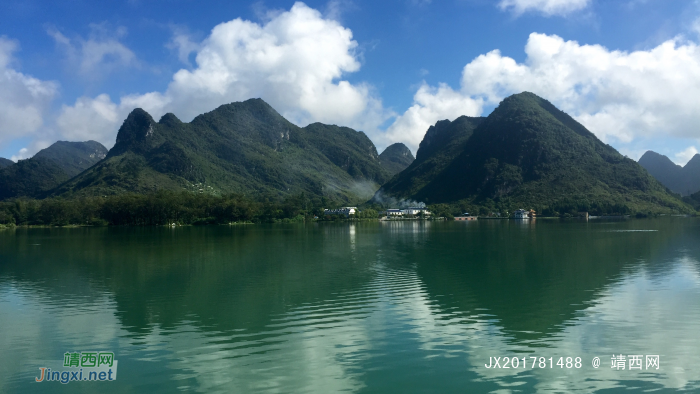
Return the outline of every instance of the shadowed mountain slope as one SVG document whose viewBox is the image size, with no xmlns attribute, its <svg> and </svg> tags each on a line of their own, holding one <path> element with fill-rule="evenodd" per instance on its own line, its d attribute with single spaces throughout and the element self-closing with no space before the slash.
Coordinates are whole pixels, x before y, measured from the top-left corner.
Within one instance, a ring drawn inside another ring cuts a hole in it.
<svg viewBox="0 0 700 394">
<path fill-rule="evenodd" d="M 392 176 L 406 169 L 415 159 L 409 148 L 402 143 L 394 143 L 386 148 L 379 156 L 383 168 Z"/>
<path fill-rule="evenodd" d="M 78 142 L 59 141 L 40 151 L 32 158 L 18 161 L 0 169 L 0 199 L 15 197 L 42 197 L 50 190 L 56 187 L 105 158 L 108 149 L 96 141 Z"/>
<path fill-rule="evenodd" d="M 380 199 L 385 192 L 395 196 L 406 197 L 413 195 L 426 186 L 460 154 L 476 126 L 482 122 L 484 118 L 461 116 L 453 121 L 443 120 L 430 127 L 420 144 L 414 161 L 403 171 L 393 178 L 381 188 L 376 198 Z"/>
<path fill-rule="evenodd" d="M 639 164 L 643 167 L 660 182 L 674 192 L 686 196 L 700 191 L 700 154 L 696 154 L 684 167 L 682 167 L 672 162 L 667 156 L 651 151 L 647 151 L 639 160 Z"/>
</svg>

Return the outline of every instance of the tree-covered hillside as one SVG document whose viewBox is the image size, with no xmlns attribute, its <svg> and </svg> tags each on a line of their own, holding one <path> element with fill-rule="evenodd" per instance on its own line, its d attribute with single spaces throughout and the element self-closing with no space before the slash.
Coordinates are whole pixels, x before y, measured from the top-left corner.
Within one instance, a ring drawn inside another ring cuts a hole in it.
<svg viewBox="0 0 700 394">
<path fill-rule="evenodd" d="M 415 159 L 409 148 L 404 143 L 394 143 L 386 148 L 379 156 L 383 168 L 387 171 L 391 177 L 407 168 Z"/>
<path fill-rule="evenodd" d="M 381 200 L 383 193 L 402 198 L 411 196 L 423 188 L 429 183 L 455 159 L 462 151 L 467 141 L 471 136 L 476 126 L 482 122 L 484 118 L 461 116 L 453 121 L 445 120 L 440 121 L 429 128 L 420 144 L 414 161 L 403 171 L 393 178 L 381 188 L 376 198 Z"/>
<path fill-rule="evenodd" d="M 302 129 L 289 122 L 261 99 L 252 99 L 221 106 L 213 111 L 198 116 L 189 123 L 181 122 L 174 114 L 166 114 L 157 123 L 142 109 L 133 110 L 119 130 L 115 144 L 104 161 L 54 191 L 52 195 L 73 196 L 110 195 L 134 192 L 145 193 L 160 190 L 187 190 L 217 195 L 235 193 L 258 197 L 264 196 L 281 197 L 303 193 L 318 196 L 326 196 L 344 201 L 355 201 L 370 197 L 378 187 L 388 179 L 388 173 L 381 167 L 376 148 L 364 133 L 347 128 L 315 123 Z"/>
<path fill-rule="evenodd" d="M 668 157 L 652 151 L 648 151 L 639 159 L 639 164 L 643 167 L 660 182 L 674 192 L 686 196 L 694 193 L 700 190 L 700 154 L 696 154 L 686 165 L 682 167 L 672 162 Z"/>
<path fill-rule="evenodd" d="M 575 120 L 540 97 L 528 92 L 507 97 L 486 119 L 474 121 L 463 119 L 462 131 L 453 139 L 445 137 L 452 145 L 452 154 L 444 154 L 445 149 L 423 150 L 422 142 L 415 161 L 408 169 L 381 188 L 376 194 L 400 199 L 407 198 L 428 203 L 458 203 L 502 211 L 533 208 L 545 214 L 556 215 L 586 211 L 598 213 L 663 212 L 689 212 L 691 208 L 672 195 L 639 165 L 602 142 Z M 453 122 L 438 122 L 426 135 L 425 140 L 431 141 L 440 129 L 454 128 L 459 118 Z M 437 165 L 419 165 L 436 160 Z"/>
<path fill-rule="evenodd" d="M 59 141 L 40 151 L 30 159 L 22 160 L 0 169 L 0 199 L 15 197 L 30 197 L 39 198 L 45 196 L 48 191 L 56 187 L 105 158 L 108 149 L 96 141 L 78 142 L 71 142 Z"/>
<path fill-rule="evenodd" d="M 108 151 L 103 145 L 95 141 L 75 142 L 59 141 L 46 148 L 41 150 L 34 155 L 34 158 L 43 158 L 52 160 L 58 164 L 70 177 L 74 176 L 85 170 L 106 157 Z"/>
</svg>

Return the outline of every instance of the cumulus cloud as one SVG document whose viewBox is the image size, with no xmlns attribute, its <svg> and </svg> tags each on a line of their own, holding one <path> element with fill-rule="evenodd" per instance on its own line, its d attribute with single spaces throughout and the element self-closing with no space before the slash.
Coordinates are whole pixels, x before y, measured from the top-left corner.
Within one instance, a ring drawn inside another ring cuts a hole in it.
<svg viewBox="0 0 700 394">
<path fill-rule="evenodd" d="M 94 78 L 101 77 L 116 69 L 126 67 L 135 66 L 137 63 L 135 54 L 118 40 L 127 34 L 126 28 L 120 27 L 113 31 L 105 24 L 90 24 L 91 32 L 88 39 L 80 37 L 70 39 L 54 28 L 49 28 L 47 32 L 64 52 L 70 67 L 76 67 L 81 76 Z"/>
<path fill-rule="evenodd" d="M 203 42 L 197 46 L 195 66 L 192 70 L 182 69 L 175 73 L 166 91 L 120 97 L 119 105 L 104 96 L 94 98 L 82 97 L 71 107 L 64 107 L 59 125 L 66 132 L 83 117 L 89 119 L 99 118 L 102 125 L 112 124 L 109 131 L 113 140 L 117 128 L 128 112 L 136 106 L 143 108 L 157 118 L 167 112 L 172 112 L 182 119 L 187 120 L 229 102 L 245 100 L 254 97 L 261 97 L 292 122 L 302 125 L 315 121 L 338 124 L 376 132 L 379 125 L 390 117 L 391 113 L 385 110 L 370 85 L 364 84 L 353 84 L 341 78 L 346 74 L 358 71 L 360 67 L 356 52 L 357 42 L 352 39 L 352 32 L 334 20 L 324 18 L 320 12 L 298 2 L 288 11 L 269 14 L 270 18 L 264 24 L 238 19 L 217 25 Z"/>
<path fill-rule="evenodd" d="M 60 130 L 62 130 L 62 138 L 73 141 L 96 140 L 104 144 L 110 145 L 114 143 L 114 136 L 112 132 L 114 125 L 121 121 L 120 117 L 124 112 L 119 110 L 118 106 L 112 102 L 108 95 L 102 94 L 93 99 L 83 97 L 78 99 L 73 106 L 68 106 L 64 105 L 56 123 Z"/>
<path fill-rule="evenodd" d="M 17 42 L 0 35 L 0 144 L 19 137 L 35 134 L 42 126 L 51 102 L 58 93 L 58 85 L 53 82 L 40 80 L 19 72 L 12 68 L 13 54 L 18 48 Z"/>
<path fill-rule="evenodd" d="M 511 11 L 516 15 L 520 15 L 527 12 L 538 12 L 548 16 L 560 15 L 564 16 L 576 11 L 582 10 L 590 5 L 591 0 L 501 0 L 498 5 L 500 9 Z"/>
<path fill-rule="evenodd" d="M 400 142 L 400 135 L 409 136 L 414 141 L 426 131 L 425 123 L 432 124 L 435 118 L 424 115 L 440 111 L 444 105 L 439 101 L 446 96 L 451 97 L 453 102 L 475 100 L 493 106 L 510 94 L 530 91 L 544 97 L 575 118 L 605 142 L 629 143 L 636 139 L 660 137 L 675 137 L 681 139 L 698 139 L 700 134 L 697 126 L 700 122 L 700 60 L 700 47 L 695 43 L 678 39 L 669 40 L 654 48 L 632 52 L 611 50 L 599 45 L 582 45 L 574 41 L 566 41 L 558 36 L 532 33 L 525 48 L 526 60 L 522 64 L 496 50 L 479 56 L 463 68 L 460 91 L 453 91 L 446 87 L 435 89 L 420 88 L 415 100 L 416 104 L 397 120 L 396 133 L 391 137 Z M 476 107 L 466 105 L 461 114 L 477 113 Z M 455 117 L 459 111 L 452 114 L 440 114 L 447 118 Z M 403 125 L 399 134 L 398 123 Z"/>
<path fill-rule="evenodd" d="M 428 128 L 439 120 L 456 118 L 463 115 L 472 116 L 477 116 L 482 113 L 483 105 L 483 99 L 477 98 L 475 99 L 453 90 L 449 86 L 442 84 L 435 88 L 423 83 L 414 96 L 414 104 L 402 115 L 397 118 L 378 142 L 388 145 L 393 142 L 403 142 L 415 152 Z"/>
<path fill-rule="evenodd" d="M 193 40 L 189 32 L 186 28 L 179 26 L 171 26 L 172 32 L 173 33 L 170 42 L 165 46 L 171 49 L 176 50 L 180 61 L 186 65 L 191 66 L 190 55 L 197 52 L 200 48 L 200 44 Z"/>
<path fill-rule="evenodd" d="M 675 155 L 676 160 L 674 161 L 678 164 L 684 166 L 689 161 L 697 154 L 699 153 L 695 146 L 691 146 L 686 149 L 676 154 Z"/>
<path fill-rule="evenodd" d="M 574 41 L 565 41 L 557 36 L 532 33 L 525 48 L 528 60 L 522 65 L 496 51 L 478 57 L 464 68 L 462 83 L 464 93 L 471 96 L 480 96 L 493 103 L 512 93 L 531 91 L 547 98 L 575 117 L 604 140 L 611 137 L 623 142 L 629 142 L 636 137 L 665 133 L 681 138 L 697 137 L 697 125 L 700 120 L 700 114 L 694 110 L 700 103 L 700 84 L 696 83 L 700 76 L 700 49 L 696 43 L 670 40 L 650 50 L 633 52 L 611 51 L 599 45 L 581 45 Z"/>
</svg>

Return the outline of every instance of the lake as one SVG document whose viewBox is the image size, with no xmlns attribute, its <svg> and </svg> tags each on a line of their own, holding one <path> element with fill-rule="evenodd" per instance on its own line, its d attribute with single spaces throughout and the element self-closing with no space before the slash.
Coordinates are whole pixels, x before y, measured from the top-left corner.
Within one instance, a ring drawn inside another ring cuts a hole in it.
<svg viewBox="0 0 700 394">
<path fill-rule="evenodd" d="M 651 390 L 668 392 L 700 390 L 700 219 L 667 217 L 654 219 L 548 221 L 481 220 L 472 222 L 421 221 L 182 227 L 25 228 L 0 231 L 0 393 L 100 392 L 105 393 L 237 392 L 244 393 L 376 393 L 645 392 Z M 45 365 L 63 366 L 65 353 L 112 352 L 119 365 L 117 379 L 110 381 L 35 382 Z"/>
</svg>

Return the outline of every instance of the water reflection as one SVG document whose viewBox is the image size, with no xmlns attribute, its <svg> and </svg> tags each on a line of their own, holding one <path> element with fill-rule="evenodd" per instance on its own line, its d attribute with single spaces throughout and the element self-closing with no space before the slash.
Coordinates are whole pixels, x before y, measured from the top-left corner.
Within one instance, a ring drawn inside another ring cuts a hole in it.
<svg viewBox="0 0 700 394">
<path fill-rule="evenodd" d="M 694 220 L 662 220 L 621 222 L 540 222 L 527 224 L 498 220 L 469 223 L 412 221 L 380 223 L 336 223 L 301 226 L 273 226 L 142 229 L 39 229 L 0 234 L 0 353 L 13 355 L 0 360 L 0 392 L 87 391 L 95 389 L 81 384 L 51 386 L 30 384 L 34 373 L 16 360 L 58 360 L 66 350 L 113 349 L 120 357 L 120 379 L 103 392 L 171 392 L 179 390 L 209 392 L 341 392 L 369 392 L 484 392 L 501 390 L 588 392 L 612 388 L 699 389 L 700 307 L 700 229 Z M 571 356 L 586 359 L 583 369 L 485 369 L 490 356 Z M 657 371 L 617 371 L 609 368 L 611 354 L 660 354 L 662 368 Z M 596 355 L 604 361 L 600 369 L 593 369 L 589 362 Z"/>
</svg>

